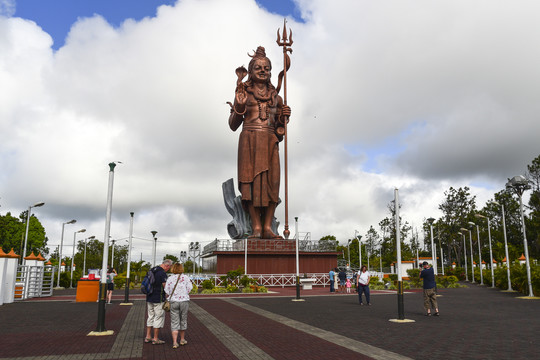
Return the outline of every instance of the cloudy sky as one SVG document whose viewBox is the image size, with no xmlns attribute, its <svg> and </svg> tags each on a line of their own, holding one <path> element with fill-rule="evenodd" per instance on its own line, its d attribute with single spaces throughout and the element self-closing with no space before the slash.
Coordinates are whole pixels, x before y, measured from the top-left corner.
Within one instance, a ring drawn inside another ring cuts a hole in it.
<svg viewBox="0 0 540 360">
<path fill-rule="evenodd" d="M 358 231 L 363 234 L 387 215 L 387 206 L 398 187 L 404 220 L 420 228 L 423 218 L 442 216 L 438 208 L 447 188 L 469 186 L 480 207 L 503 187 L 508 177 L 524 173 L 527 165 L 539 154 L 540 74 L 540 2 L 484 0 L 420 1 L 302 0 L 286 1 L 224 0 L 80 1 L 0 0 L 0 212 L 18 214 L 30 205 L 43 200 L 46 205 L 34 211 L 44 224 L 51 248 L 60 243 L 62 223 L 77 218 L 77 224 L 65 226 L 65 243 L 73 243 L 73 232 L 86 227 L 86 235 L 104 239 L 109 161 L 123 161 L 115 170 L 111 236 L 117 239 L 128 238 L 130 213 L 134 211 L 134 258 L 151 259 L 151 230 L 158 230 L 158 259 L 166 253 L 178 254 L 193 240 L 205 244 L 216 238 L 227 239 L 226 225 L 231 219 L 223 204 L 221 183 L 236 176 L 237 133 L 228 128 L 229 107 L 224 102 L 233 100 L 236 77 L 234 69 L 249 62 L 247 54 L 261 44 L 273 62 L 273 83 L 283 65 L 281 48 L 276 45 L 276 32 L 286 16 L 294 38 L 291 69 L 288 73 L 288 100 L 293 112 L 289 127 L 289 224 L 294 233 L 294 216 L 299 218 L 299 232 L 310 232 L 314 240 L 331 233 L 344 243 Z M 281 205 L 276 214 L 283 230 L 285 208 Z"/>
</svg>

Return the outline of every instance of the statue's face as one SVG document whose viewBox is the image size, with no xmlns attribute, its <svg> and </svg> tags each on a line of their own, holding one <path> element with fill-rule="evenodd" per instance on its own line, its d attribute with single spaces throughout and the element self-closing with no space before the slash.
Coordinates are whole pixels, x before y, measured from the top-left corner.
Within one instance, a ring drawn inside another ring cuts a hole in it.
<svg viewBox="0 0 540 360">
<path fill-rule="evenodd" d="M 271 74 L 270 71 L 271 69 L 269 61 L 265 59 L 256 59 L 252 69 L 252 77 L 255 81 L 262 82 L 268 82 L 270 78 Z"/>
</svg>

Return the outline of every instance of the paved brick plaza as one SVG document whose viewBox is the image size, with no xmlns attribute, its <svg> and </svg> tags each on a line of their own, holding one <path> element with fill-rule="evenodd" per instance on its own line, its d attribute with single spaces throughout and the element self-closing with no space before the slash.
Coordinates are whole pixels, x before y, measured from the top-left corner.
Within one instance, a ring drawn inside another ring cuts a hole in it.
<svg viewBox="0 0 540 360">
<path fill-rule="evenodd" d="M 469 284 L 468 288 L 439 290 L 440 317 L 425 317 L 423 313 L 421 292 L 413 291 L 405 295 L 405 317 L 416 321 L 402 324 L 387 321 L 397 317 L 397 295 L 387 291 L 372 291 L 372 306 L 359 306 L 356 295 L 329 294 L 327 287 L 302 292 L 303 302 L 291 301 L 295 293 L 293 288 L 270 289 L 275 292 L 267 295 L 246 294 L 239 296 L 192 296 L 186 339 L 190 343 L 178 349 L 173 349 L 168 317 L 161 336 L 167 343 L 163 345 L 143 344 L 145 309 L 144 296 L 134 293 L 130 297 L 134 306 L 121 306 L 123 291 L 115 291 L 112 305 L 107 305 L 106 328 L 115 332 L 112 336 L 87 337 L 88 332 L 95 330 L 97 318 L 97 303 L 75 303 L 74 290 L 55 291 L 54 297 L 0 305 L 0 359 L 211 359 L 404 359 L 408 358 L 457 359 L 533 359 L 539 356 L 538 337 L 540 333 L 540 300 L 526 300 L 515 298 L 522 295 Z"/>
</svg>

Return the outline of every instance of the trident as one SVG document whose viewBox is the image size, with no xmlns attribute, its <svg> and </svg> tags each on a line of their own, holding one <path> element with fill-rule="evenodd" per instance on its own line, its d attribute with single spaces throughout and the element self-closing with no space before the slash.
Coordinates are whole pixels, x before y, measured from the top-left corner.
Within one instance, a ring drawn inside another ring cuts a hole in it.
<svg viewBox="0 0 540 360">
<path fill-rule="evenodd" d="M 287 37 L 286 20 L 284 18 L 284 27 L 282 37 L 280 37 L 280 29 L 277 30 L 277 39 L 276 41 L 279 46 L 283 47 L 284 63 L 284 68 L 279 77 L 283 76 L 284 97 L 283 95 L 284 105 L 287 105 L 287 88 L 286 75 L 287 71 L 290 66 L 290 59 L 287 52 L 293 52 L 290 47 L 293 43 L 292 34 L 292 30 L 289 30 L 289 37 Z M 283 232 L 285 239 L 288 239 L 290 234 L 288 222 L 288 158 L 287 135 L 287 127 L 288 119 L 285 119 L 284 124 L 284 167 L 285 189 L 285 223 Z M 279 81 L 277 92 L 279 93 L 281 81 Z"/>
</svg>

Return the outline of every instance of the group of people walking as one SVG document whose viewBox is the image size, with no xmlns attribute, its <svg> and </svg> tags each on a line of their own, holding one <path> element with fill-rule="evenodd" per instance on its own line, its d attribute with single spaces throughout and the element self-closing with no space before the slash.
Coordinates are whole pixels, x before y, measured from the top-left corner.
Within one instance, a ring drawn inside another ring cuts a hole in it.
<svg viewBox="0 0 540 360">
<path fill-rule="evenodd" d="M 159 330 L 165 326 L 165 312 L 163 305 L 165 301 L 170 301 L 170 313 L 171 329 L 173 341 L 173 348 L 176 349 L 180 346 L 186 345 L 185 334 L 187 327 L 187 319 L 190 299 L 189 294 L 193 287 L 193 285 L 189 277 L 185 275 L 183 265 L 179 263 L 174 263 L 169 259 L 165 259 L 161 265 L 151 269 L 154 275 L 155 280 L 152 287 L 153 291 L 146 296 L 148 318 L 147 316 L 145 343 L 151 343 L 155 345 L 165 344 L 165 342 L 159 338 Z M 172 275 L 167 276 L 169 269 Z"/>
</svg>

